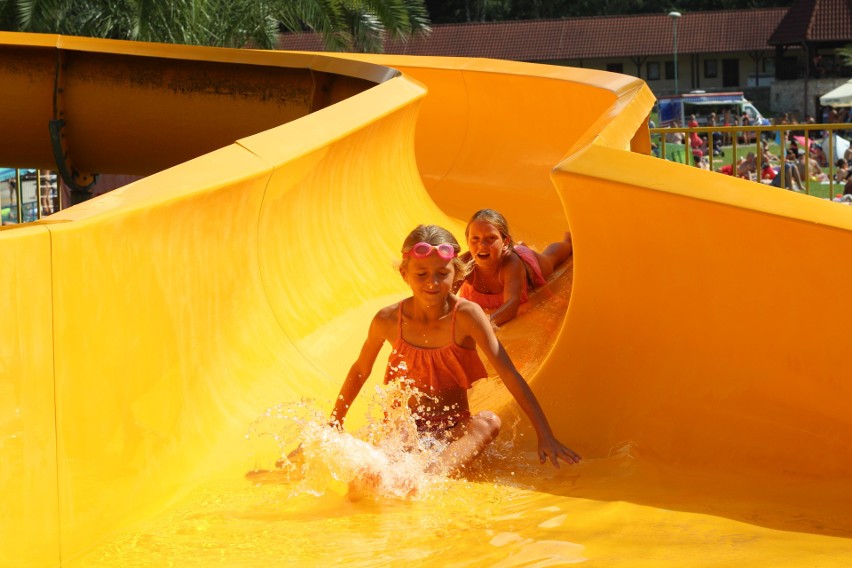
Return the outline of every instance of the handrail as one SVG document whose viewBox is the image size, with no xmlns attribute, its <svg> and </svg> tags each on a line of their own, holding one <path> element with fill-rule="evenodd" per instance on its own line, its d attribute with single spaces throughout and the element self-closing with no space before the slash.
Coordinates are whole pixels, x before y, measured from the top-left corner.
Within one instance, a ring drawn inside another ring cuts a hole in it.
<svg viewBox="0 0 852 568">
<path fill-rule="evenodd" d="M 785 159 L 787 147 L 787 133 L 791 132 L 802 131 L 805 139 L 805 147 L 810 149 L 811 131 L 831 132 L 842 131 L 852 131 L 852 123 L 823 123 L 819 124 L 797 124 L 762 126 L 752 125 L 681 127 L 658 127 L 649 129 L 651 136 L 660 135 L 660 156 L 666 158 L 666 143 L 665 134 L 678 133 L 683 133 L 687 164 L 692 152 L 689 133 L 709 133 L 711 140 L 708 146 L 712 149 L 712 133 L 732 134 L 732 165 L 736 164 L 736 159 L 739 133 L 755 133 L 755 141 L 763 138 L 763 132 L 785 133 L 779 137 L 781 141 L 781 156 L 782 164 Z M 829 136 L 826 156 L 832 156 L 828 161 L 829 189 L 832 194 L 835 186 L 834 176 L 835 171 L 834 144 L 834 136 Z M 810 194 L 809 188 L 810 170 L 809 164 L 806 160 L 804 187 L 805 193 Z M 763 165 L 763 152 L 757 151 L 756 155 L 758 178 Z M 782 187 L 785 186 L 786 168 L 782 167 L 779 173 Z"/>
</svg>

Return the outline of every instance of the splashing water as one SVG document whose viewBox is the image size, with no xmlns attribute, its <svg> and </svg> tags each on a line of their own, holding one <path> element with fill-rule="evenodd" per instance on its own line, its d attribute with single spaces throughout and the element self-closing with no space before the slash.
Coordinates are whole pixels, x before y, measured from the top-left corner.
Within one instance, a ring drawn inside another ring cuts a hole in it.
<svg viewBox="0 0 852 568">
<path fill-rule="evenodd" d="M 421 498 L 441 488 L 449 477 L 438 466 L 438 456 L 448 446 L 448 442 L 417 430 L 419 415 L 431 411 L 429 398 L 405 381 L 396 381 L 389 385 L 377 386 L 368 404 L 367 425 L 351 434 L 331 426 L 327 415 L 311 400 L 281 404 L 269 409 L 251 425 L 245 438 L 250 441 L 256 469 L 246 475 L 251 481 L 291 483 L 294 494 L 305 493 L 320 495 L 346 484 L 351 500 L 365 497 L 399 499 Z M 273 470 L 260 469 L 274 459 L 277 465 Z"/>
</svg>

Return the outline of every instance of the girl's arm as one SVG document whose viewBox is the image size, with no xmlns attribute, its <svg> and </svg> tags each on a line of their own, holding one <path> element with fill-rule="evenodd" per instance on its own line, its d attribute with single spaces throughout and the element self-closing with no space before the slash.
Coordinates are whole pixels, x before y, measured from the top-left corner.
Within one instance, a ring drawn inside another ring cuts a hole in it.
<svg viewBox="0 0 852 568">
<path fill-rule="evenodd" d="M 463 316 L 457 320 L 485 354 L 497 371 L 504 384 L 532 423 L 538 437 L 538 455 L 543 464 L 548 458 L 557 467 L 559 458 L 570 464 L 579 462 L 581 457 L 572 450 L 557 440 L 537 399 L 527 383 L 519 373 L 502 345 L 497 338 L 485 314 L 479 306 L 471 302 L 465 302 L 465 306 L 460 306 L 458 315 Z"/>
<path fill-rule="evenodd" d="M 335 403 L 331 416 L 331 424 L 342 427 L 346 414 L 369 376 L 379 352 L 385 339 L 383 310 L 376 314 L 370 325 L 367 337 L 362 347 L 358 358 L 348 372 Z"/>
<path fill-rule="evenodd" d="M 504 260 L 503 273 L 503 304 L 497 309 L 491 313 L 490 318 L 491 322 L 497 326 L 501 325 L 511 320 L 516 316 L 521 304 L 521 298 L 524 288 L 524 282 L 527 276 L 524 263 L 517 254 L 511 254 Z"/>
</svg>

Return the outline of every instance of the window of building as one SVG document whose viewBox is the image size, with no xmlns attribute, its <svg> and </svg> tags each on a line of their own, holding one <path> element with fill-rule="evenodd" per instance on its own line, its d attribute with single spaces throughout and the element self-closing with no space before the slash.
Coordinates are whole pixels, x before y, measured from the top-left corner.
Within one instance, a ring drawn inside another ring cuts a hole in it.
<svg viewBox="0 0 852 568">
<path fill-rule="evenodd" d="M 771 57 L 762 59 L 762 72 L 768 74 L 775 74 L 775 59 Z"/>
<path fill-rule="evenodd" d="M 675 77 L 675 69 L 673 61 L 666 61 L 665 64 L 665 78 L 668 80 L 673 80 Z"/>
<path fill-rule="evenodd" d="M 713 59 L 709 60 L 704 60 L 704 78 L 717 78 L 718 74 L 717 61 L 718 60 Z"/>
<path fill-rule="evenodd" d="M 740 83 L 740 60 L 733 58 L 727 58 L 722 60 L 722 87 L 739 87 Z"/>
<path fill-rule="evenodd" d="M 647 80 L 660 80 L 660 66 L 659 62 L 648 62 L 647 65 Z"/>
<path fill-rule="evenodd" d="M 621 63 L 608 63 L 606 66 L 606 70 L 610 72 L 619 73 L 623 73 L 623 64 Z"/>
</svg>

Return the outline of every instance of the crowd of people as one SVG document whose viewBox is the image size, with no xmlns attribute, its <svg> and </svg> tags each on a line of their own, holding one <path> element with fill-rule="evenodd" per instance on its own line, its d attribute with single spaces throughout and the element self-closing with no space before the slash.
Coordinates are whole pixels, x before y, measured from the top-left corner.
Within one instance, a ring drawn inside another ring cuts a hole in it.
<svg viewBox="0 0 852 568">
<path fill-rule="evenodd" d="M 826 154 L 821 142 L 812 142 L 809 149 L 802 148 L 794 137 L 786 148 L 784 159 L 772 152 L 769 142 L 764 140 L 761 144 L 761 163 L 759 172 L 756 153 L 751 152 L 737 160 L 734 164 L 726 164 L 717 169 L 718 172 L 796 191 L 804 191 L 808 180 L 819 183 L 833 182 L 845 188 L 843 194 L 852 195 L 852 176 L 850 176 L 849 163 L 852 158 L 852 147 L 846 150 L 843 156 L 834 160 L 833 167 L 829 167 L 830 158 Z"/>
<path fill-rule="evenodd" d="M 731 143 L 730 133 L 717 132 L 701 133 L 695 131 L 666 133 L 666 143 L 682 144 L 688 147 L 696 167 L 796 191 L 804 191 L 809 182 L 823 183 L 832 182 L 839 185 L 843 190 L 836 198 L 852 202 L 852 175 L 848 166 L 852 160 L 852 146 L 844 136 L 846 132 L 828 128 L 824 130 L 813 128 L 817 123 L 813 116 L 806 116 L 802 122 L 792 113 L 784 113 L 773 121 L 776 126 L 789 127 L 789 130 L 771 131 L 758 136 L 755 132 L 744 131 L 738 134 L 738 144 L 753 144 L 758 141 L 756 149 L 737 159 L 724 160 L 724 147 Z M 709 113 L 706 126 L 749 126 L 749 117 L 745 114 L 738 118 L 729 111 L 725 111 L 721 123 L 715 113 Z M 843 124 L 850 122 L 849 109 L 831 108 L 824 118 L 826 124 Z M 700 126 L 696 116 L 692 114 L 687 127 L 694 128 Z M 796 127 L 801 124 L 808 125 L 806 129 Z M 720 167 L 716 165 L 720 160 L 724 162 Z M 672 128 L 680 128 L 675 123 Z M 830 156 L 831 150 L 836 155 Z"/>
</svg>

